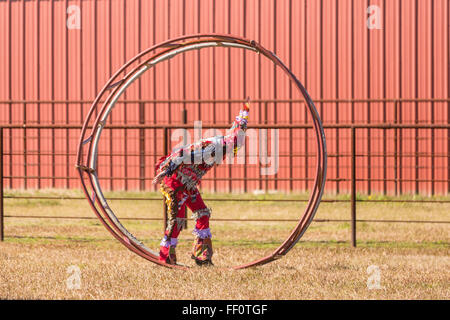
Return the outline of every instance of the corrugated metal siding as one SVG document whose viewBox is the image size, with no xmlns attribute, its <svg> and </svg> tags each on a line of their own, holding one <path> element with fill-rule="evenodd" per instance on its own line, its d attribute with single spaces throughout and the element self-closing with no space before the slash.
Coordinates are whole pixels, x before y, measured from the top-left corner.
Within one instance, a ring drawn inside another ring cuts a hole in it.
<svg viewBox="0 0 450 320">
<path fill-rule="evenodd" d="M 162 1 L 116 0 L 40 1 L 0 1 L 0 124 L 80 124 L 96 94 L 118 67 L 142 50 L 169 38 L 192 33 L 230 33 L 254 39 L 277 54 L 303 82 L 316 104 L 325 123 L 450 123 L 450 106 L 449 102 L 345 102 L 320 102 L 325 100 L 418 98 L 425 99 L 449 98 L 449 0 L 422 1 L 412 0 L 321 0 L 264 0 L 230 1 L 178 0 Z M 161 65 L 144 75 L 141 81 L 126 91 L 127 100 L 153 100 L 242 99 L 248 95 L 255 99 L 299 99 L 283 74 L 267 61 L 249 52 L 219 48 L 187 53 Z M 408 129 L 404 130 L 358 130 L 358 189 L 368 193 L 384 191 L 445 193 L 449 191 L 449 130 Z M 27 179 L 11 178 L 5 182 L 12 187 L 78 187 L 74 167 L 78 130 L 43 129 L 6 130 L 5 137 L 6 153 L 13 153 L 5 158 L 5 175 L 36 177 Z M 206 181 L 203 186 L 217 190 L 287 189 L 306 190 L 312 184 L 300 179 L 310 179 L 314 173 L 314 144 L 312 133 L 304 130 L 280 130 L 281 154 L 280 169 L 276 179 L 259 180 L 258 167 L 221 166 L 211 175 L 219 178 L 234 177 L 251 179 Z M 113 178 L 105 181 L 106 188 L 151 188 L 150 181 L 156 156 L 162 154 L 161 131 L 117 130 L 113 133 L 106 130 L 103 139 L 100 175 Z M 111 117 L 111 123 L 181 123 L 181 109 L 187 108 L 188 124 L 200 119 L 205 123 L 229 123 L 240 105 L 232 103 L 172 103 L 119 104 Z M 326 135 L 330 156 L 327 189 L 340 192 L 349 190 L 350 162 L 350 130 L 326 129 Z M 250 120 L 256 123 L 291 124 L 308 122 L 303 105 L 294 103 L 269 103 L 254 104 Z M 367 7 L 375 5 L 381 9 L 381 29 L 367 29 Z M 66 23 L 75 13 L 66 9 L 74 5 L 81 9 L 81 29 L 67 29 Z M 301 178 L 292 182 L 291 177 Z"/>
</svg>

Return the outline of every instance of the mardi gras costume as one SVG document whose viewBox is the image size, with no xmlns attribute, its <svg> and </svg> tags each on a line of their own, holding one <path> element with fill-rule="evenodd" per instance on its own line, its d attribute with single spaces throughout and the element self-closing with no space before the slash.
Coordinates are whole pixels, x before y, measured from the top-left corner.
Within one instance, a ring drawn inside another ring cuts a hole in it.
<svg viewBox="0 0 450 320">
<path fill-rule="evenodd" d="M 214 166 L 221 163 L 227 155 L 232 154 L 236 156 L 238 150 L 244 143 L 248 120 L 249 106 L 248 101 L 235 119 L 228 135 L 203 139 L 178 149 L 166 157 L 162 157 L 156 165 L 156 175 L 153 181 L 154 184 L 161 184 L 160 190 L 164 195 L 168 216 L 168 224 L 163 238 L 160 245 L 160 261 L 171 264 L 176 264 L 176 248 L 178 236 L 183 227 L 186 216 L 186 206 L 192 211 L 192 218 L 197 221 L 193 232 L 195 236 L 192 257 L 198 265 L 212 264 L 211 260 L 213 253 L 211 239 L 212 235 L 209 226 L 211 211 L 205 204 L 197 188 L 203 176 Z"/>
</svg>

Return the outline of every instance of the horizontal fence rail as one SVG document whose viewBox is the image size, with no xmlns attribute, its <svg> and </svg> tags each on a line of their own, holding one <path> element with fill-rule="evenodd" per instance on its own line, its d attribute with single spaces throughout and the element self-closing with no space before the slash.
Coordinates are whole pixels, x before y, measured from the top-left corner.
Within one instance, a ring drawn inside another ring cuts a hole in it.
<svg viewBox="0 0 450 320">
<path fill-rule="evenodd" d="M 34 216 L 22 215 L 5 215 L 6 218 L 13 218 L 36 219 L 57 219 L 80 220 L 95 220 L 99 218 L 93 217 L 84 216 L 80 217 L 74 216 L 52 216 L 38 215 Z M 377 219 L 357 219 L 356 222 L 366 222 L 389 223 L 419 223 L 442 224 L 450 224 L 450 221 L 428 220 L 399 220 Z M 210 221 L 233 222 L 298 222 L 298 219 L 256 219 L 248 218 L 250 219 L 218 218 L 211 218 Z M 163 222 L 165 220 L 162 218 L 132 217 L 117 217 L 121 220 L 146 221 L 159 221 Z M 352 222 L 352 220 L 348 219 L 314 219 L 315 222 Z"/>
</svg>

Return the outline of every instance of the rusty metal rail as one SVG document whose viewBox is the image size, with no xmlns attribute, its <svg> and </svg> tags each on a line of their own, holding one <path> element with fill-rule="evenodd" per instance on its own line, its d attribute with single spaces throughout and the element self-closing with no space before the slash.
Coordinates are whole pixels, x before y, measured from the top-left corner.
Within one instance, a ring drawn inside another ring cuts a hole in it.
<svg viewBox="0 0 450 320">
<path fill-rule="evenodd" d="M 247 202 L 307 202 L 307 199 L 253 199 L 231 198 L 223 199 L 225 198 L 206 198 L 202 198 L 206 201 L 219 202 L 228 202 L 232 201 Z M 422 203 L 450 203 L 450 200 L 425 200 L 421 199 L 417 200 L 409 200 L 387 199 L 360 199 L 356 201 L 363 203 L 365 202 L 372 203 L 403 203 L 407 202 Z M 9 196 L 5 195 L 3 199 L 19 199 L 42 200 L 85 200 L 85 197 L 77 197 L 55 196 Z M 107 197 L 106 196 L 107 200 L 132 201 L 159 201 L 162 199 L 158 197 Z M 322 199 L 321 202 L 330 203 L 337 203 L 342 202 L 347 203 L 352 201 L 348 199 Z"/>
<path fill-rule="evenodd" d="M 5 215 L 6 218 L 10 218 L 39 219 L 56 219 L 79 220 L 97 220 L 97 217 L 79 216 L 53 216 L 39 215 L 35 216 L 29 215 Z M 366 222 L 389 223 L 419 223 L 442 224 L 449 224 L 450 221 L 440 220 L 404 220 L 382 219 L 357 219 L 356 222 Z M 211 218 L 210 221 L 231 222 L 297 222 L 297 219 L 264 219 L 250 218 L 246 219 L 224 218 Z M 159 221 L 163 222 L 165 220 L 162 218 L 134 217 L 117 217 L 121 220 L 142 221 Z M 314 219 L 314 222 L 351 222 L 351 219 Z"/>
</svg>

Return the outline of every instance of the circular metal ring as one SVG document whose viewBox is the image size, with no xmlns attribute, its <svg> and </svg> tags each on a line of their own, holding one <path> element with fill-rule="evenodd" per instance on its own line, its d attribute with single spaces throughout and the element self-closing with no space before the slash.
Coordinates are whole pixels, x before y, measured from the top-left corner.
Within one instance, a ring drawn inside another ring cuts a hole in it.
<svg viewBox="0 0 450 320">
<path fill-rule="evenodd" d="M 82 128 L 78 147 L 76 167 L 79 173 L 83 190 L 94 212 L 105 227 L 113 236 L 131 251 L 156 264 L 172 268 L 186 268 L 185 266 L 165 264 L 159 261 L 158 254 L 147 247 L 130 233 L 121 223 L 109 206 L 107 201 L 103 194 L 97 174 L 98 170 L 97 158 L 99 141 L 109 115 L 120 97 L 129 85 L 131 84 L 150 68 L 163 61 L 170 59 L 179 54 L 188 51 L 211 47 L 222 47 L 246 49 L 264 55 L 283 70 L 298 89 L 304 98 L 311 117 L 317 145 L 316 170 L 313 189 L 306 207 L 296 226 L 284 242 L 269 255 L 254 261 L 233 268 L 240 269 L 263 264 L 276 260 L 286 254 L 300 239 L 313 219 L 321 200 L 325 184 L 327 163 L 326 144 L 324 130 L 318 113 L 312 100 L 303 85 L 278 57 L 272 52 L 263 47 L 255 41 L 229 35 L 213 34 L 195 34 L 197 35 L 184 36 L 169 40 L 149 48 L 131 59 L 112 76 L 99 93 L 90 108 Z M 126 70 L 132 69 L 123 76 Z"/>
</svg>

